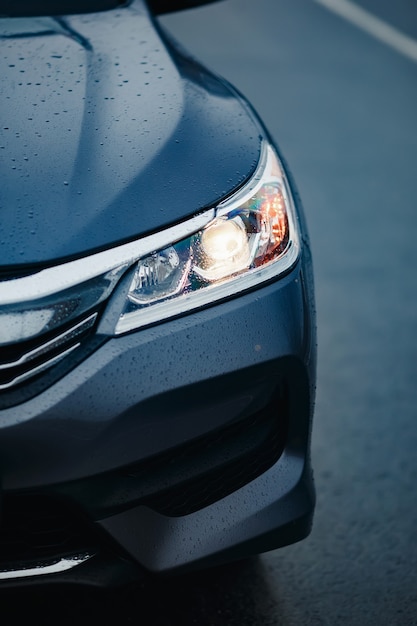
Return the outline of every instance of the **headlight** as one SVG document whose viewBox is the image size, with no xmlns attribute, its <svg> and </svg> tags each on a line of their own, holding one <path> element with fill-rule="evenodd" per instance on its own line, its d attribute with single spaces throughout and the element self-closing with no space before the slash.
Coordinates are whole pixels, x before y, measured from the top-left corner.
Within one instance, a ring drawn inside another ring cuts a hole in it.
<svg viewBox="0 0 417 626">
<path fill-rule="evenodd" d="M 127 296 L 125 305 L 114 332 L 120 334 L 185 312 L 200 307 L 248 289 L 273 278 L 289 269 L 296 261 L 299 251 L 299 242 L 293 205 L 283 169 L 272 147 L 264 141 L 259 165 L 253 177 L 242 189 L 207 213 L 209 222 L 197 232 L 179 241 L 167 241 L 165 246 L 139 259 Z"/>
</svg>

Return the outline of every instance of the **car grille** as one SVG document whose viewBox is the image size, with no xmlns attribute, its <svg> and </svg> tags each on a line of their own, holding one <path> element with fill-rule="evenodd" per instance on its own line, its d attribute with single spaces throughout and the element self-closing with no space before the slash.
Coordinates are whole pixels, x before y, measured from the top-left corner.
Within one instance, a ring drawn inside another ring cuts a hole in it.
<svg viewBox="0 0 417 626">
<path fill-rule="evenodd" d="M 0 528 L 0 571 L 13 564 L 27 567 L 31 563 L 37 563 L 44 559 L 87 552 L 94 552 L 98 550 L 99 539 L 90 525 L 79 514 L 60 502 L 40 495 L 10 495 L 6 494 L 2 503 L 2 516 Z"/>
<path fill-rule="evenodd" d="M 7 493 L 3 495 L 0 525 L 0 592 L 16 588 L 16 585 L 32 585 L 38 582 L 47 583 L 53 580 L 64 583 L 89 584 L 95 586 L 122 585 L 137 580 L 142 571 L 137 564 L 133 563 L 106 532 L 101 527 L 90 520 L 71 502 L 37 492 L 29 493 Z M 23 619 L 18 621 L 12 623 L 23 623 Z M 3 601 L 9 596 L 2 596 Z"/>
<path fill-rule="evenodd" d="M 9 390 L 31 379 L 56 364 L 76 349 L 91 331 L 95 323 L 98 313 L 94 312 L 87 317 L 74 323 L 57 333 L 43 335 L 35 339 L 10 346 L 4 346 L 0 348 L 0 392 Z"/>
</svg>

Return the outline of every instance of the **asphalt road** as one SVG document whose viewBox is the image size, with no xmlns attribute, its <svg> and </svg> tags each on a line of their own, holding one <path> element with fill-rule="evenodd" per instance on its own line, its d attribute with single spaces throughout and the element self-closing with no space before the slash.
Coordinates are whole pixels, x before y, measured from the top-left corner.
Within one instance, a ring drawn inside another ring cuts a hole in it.
<svg viewBox="0 0 417 626">
<path fill-rule="evenodd" d="M 402 39 L 398 49 L 388 35 L 378 39 L 369 24 L 356 24 L 313 0 L 230 0 L 168 17 L 161 20 L 194 55 L 235 84 L 255 105 L 287 158 L 303 198 L 309 224 L 315 263 L 319 334 L 318 392 L 313 441 L 313 457 L 318 497 L 314 529 L 308 540 L 246 563 L 190 577 L 142 584 L 111 593 L 57 589 L 18 595 L 1 624 L 19 623 L 24 610 L 29 612 L 28 624 L 135 624 L 149 626 L 236 626 L 368 624 L 387 625 L 417 624 L 417 366 L 417 216 L 416 212 L 417 154 L 417 60 L 412 59 L 412 39 Z M 362 0 L 360 6 L 417 42 L 417 4 L 412 0 Z"/>
</svg>

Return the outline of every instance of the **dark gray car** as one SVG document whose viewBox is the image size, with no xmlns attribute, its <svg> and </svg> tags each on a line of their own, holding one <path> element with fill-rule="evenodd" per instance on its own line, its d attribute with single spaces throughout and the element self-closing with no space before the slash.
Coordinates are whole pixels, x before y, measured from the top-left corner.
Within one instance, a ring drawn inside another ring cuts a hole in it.
<svg viewBox="0 0 417 626">
<path fill-rule="evenodd" d="M 1 465 L 0 584 L 28 583 L 40 576 L 90 582 L 118 565 L 158 572 L 181 571 L 236 559 L 298 541 L 309 533 L 314 505 L 309 449 L 315 382 L 315 330 L 311 258 L 302 209 L 294 185 L 271 138 L 247 102 L 229 84 L 208 72 L 166 35 L 143 0 L 124 3 L 94 1 L 57 3 L 40 1 L 1 3 L 0 37 L 2 46 L 0 200 L 2 232 L 0 244 L 0 459 Z M 155 2 L 153 11 L 167 8 Z"/>
</svg>

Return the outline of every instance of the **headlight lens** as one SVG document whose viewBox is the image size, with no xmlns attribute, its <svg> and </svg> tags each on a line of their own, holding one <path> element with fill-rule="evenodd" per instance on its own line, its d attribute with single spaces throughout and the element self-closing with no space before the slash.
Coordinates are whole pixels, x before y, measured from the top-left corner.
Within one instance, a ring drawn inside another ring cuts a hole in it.
<svg viewBox="0 0 417 626">
<path fill-rule="evenodd" d="M 139 259 L 128 293 L 124 309 L 116 326 L 115 333 L 120 334 L 139 327 L 174 316 L 245 290 L 287 271 L 296 261 L 299 251 L 299 242 L 293 205 L 283 169 L 272 147 L 264 141 L 260 162 L 254 176 L 242 189 L 216 207 L 214 220 L 212 211 L 208 222 L 201 230 L 179 241 L 167 243 L 165 247 Z"/>
</svg>

